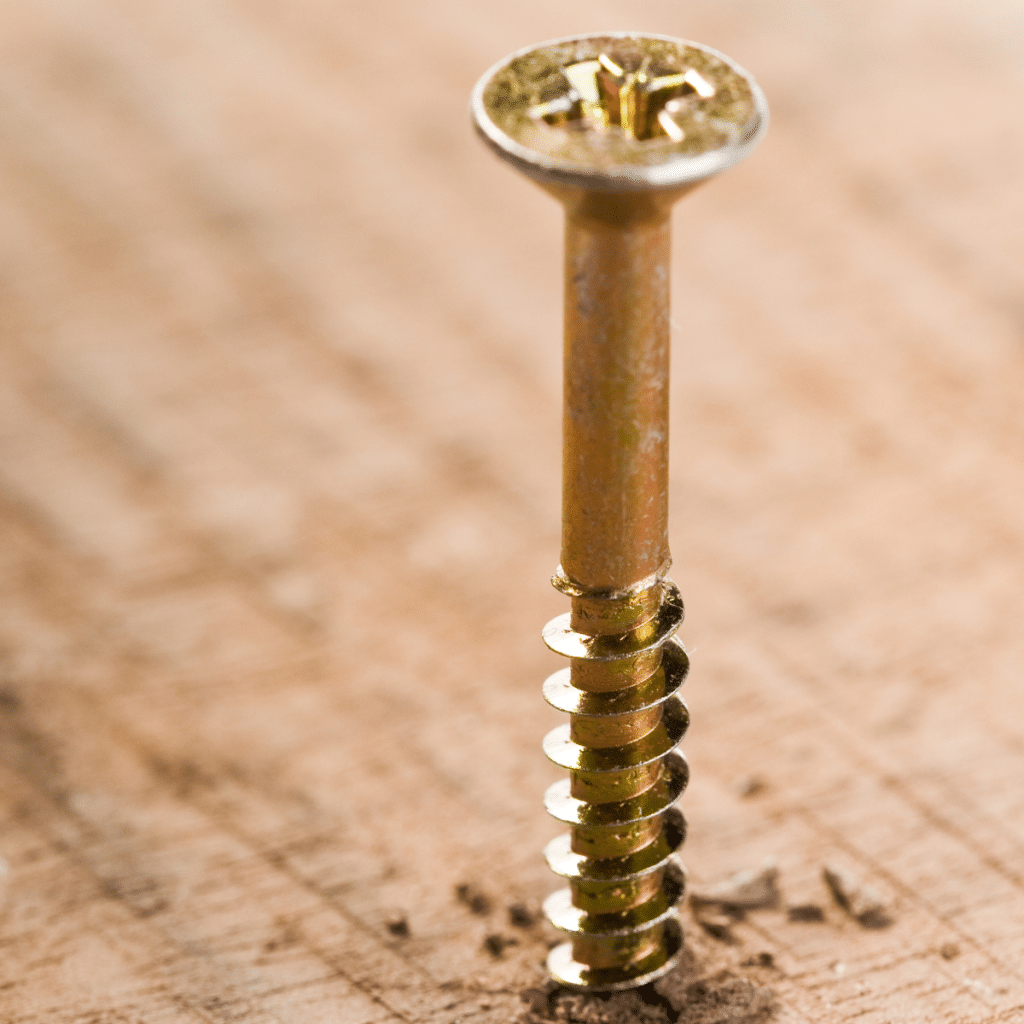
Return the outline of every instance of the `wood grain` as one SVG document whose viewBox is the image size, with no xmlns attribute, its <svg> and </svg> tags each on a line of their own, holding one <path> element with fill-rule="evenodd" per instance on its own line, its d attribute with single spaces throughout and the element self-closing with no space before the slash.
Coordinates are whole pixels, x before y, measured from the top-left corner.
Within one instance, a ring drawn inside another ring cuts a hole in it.
<svg viewBox="0 0 1024 1024">
<path fill-rule="evenodd" d="M 756 156 L 680 205 L 675 220 L 672 541 L 692 652 L 688 869 L 699 883 L 775 858 L 786 902 L 746 917 L 724 945 L 687 920 L 692 978 L 745 977 L 776 991 L 778 1021 L 874 1024 L 1024 1021 L 1024 595 L 1024 416 L 1022 11 L 997 0 L 959 7 L 915 0 L 720 2 L 380 3 L 8 0 L 0 45 L 0 851 L 9 866 L 0 918 L 0 1018 L 12 1022 L 506 1022 L 521 1012 L 520 990 L 540 984 L 549 930 L 510 924 L 509 905 L 535 910 L 554 885 L 539 852 L 558 828 L 542 813 L 541 792 L 560 774 L 541 757 L 539 739 L 559 719 L 540 700 L 540 680 L 558 664 L 539 644 L 539 627 L 564 606 L 546 581 L 558 558 L 560 210 L 472 139 L 465 107 L 475 77 L 506 52 L 549 37 L 604 28 L 644 28 L 706 41 L 755 71 L 774 110 L 770 136 Z M 831 902 L 819 876 L 825 861 L 852 869 L 890 902 L 894 924 L 865 930 Z M 492 909 L 478 915 L 453 895 L 460 882 L 480 887 Z M 820 904 L 823 923 L 788 921 L 786 904 Z M 496 957 L 484 945 L 491 935 L 517 940 Z"/>
</svg>

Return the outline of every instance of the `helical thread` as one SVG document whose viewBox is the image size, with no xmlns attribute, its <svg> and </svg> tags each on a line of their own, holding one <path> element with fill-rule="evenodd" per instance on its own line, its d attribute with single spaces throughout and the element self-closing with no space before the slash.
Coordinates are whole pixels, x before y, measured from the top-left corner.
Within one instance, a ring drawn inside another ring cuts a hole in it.
<svg viewBox="0 0 1024 1024">
<path fill-rule="evenodd" d="M 547 646 L 570 659 L 570 667 L 552 674 L 543 685 L 547 702 L 570 715 L 570 722 L 551 731 L 544 740 L 545 754 L 571 774 L 549 788 L 544 799 L 548 812 L 571 828 L 549 844 L 545 852 L 550 869 L 569 880 L 569 886 L 546 899 L 545 911 L 551 923 L 571 937 L 551 952 L 547 967 L 557 982 L 589 990 L 617 990 L 644 984 L 669 970 L 681 953 L 682 936 L 676 907 L 683 895 L 686 876 L 673 856 L 685 839 L 685 819 L 673 805 L 689 781 L 686 761 L 675 749 L 688 727 L 688 710 L 676 693 L 688 673 L 688 656 L 674 635 L 684 616 L 678 588 L 662 575 L 624 591 L 585 591 L 557 571 L 553 585 L 572 598 L 572 611 L 549 622 L 543 633 Z"/>
</svg>

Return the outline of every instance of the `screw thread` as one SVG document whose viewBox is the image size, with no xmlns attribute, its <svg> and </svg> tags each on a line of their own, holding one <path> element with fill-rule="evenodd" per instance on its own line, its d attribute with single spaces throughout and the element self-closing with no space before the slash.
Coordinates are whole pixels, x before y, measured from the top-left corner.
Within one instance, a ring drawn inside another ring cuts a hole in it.
<svg viewBox="0 0 1024 1024">
<path fill-rule="evenodd" d="M 571 774 L 548 789 L 544 803 L 552 816 L 570 826 L 570 831 L 552 841 L 544 852 L 551 869 L 570 883 L 545 901 L 545 914 L 570 940 L 551 951 L 547 967 L 557 981 L 591 990 L 612 990 L 638 986 L 668 971 L 678 958 L 683 941 L 676 908 L 684 893 L 685 873 L 673 856 L 685 840 L 686 820 L 674 804 L 688 783 L 688 766 L 676 748 L 688 726 L 688 711 L 677 693 L 689 670 L 688 656 L 674 635 L 684 616 L 678 588 L 663 575 L 625 591 L 583 590 L 558 571 L 553 585 L 572 596 L 572 611 L 549 622 L 543 633 L 548 647 L 570 659 L 570 666 L 551 675 L 544 684 L 544 696 L 551 705 L 569 714 L 570 722 L 551 731 L 543 742 L 546 755 Z"/>
</svg>

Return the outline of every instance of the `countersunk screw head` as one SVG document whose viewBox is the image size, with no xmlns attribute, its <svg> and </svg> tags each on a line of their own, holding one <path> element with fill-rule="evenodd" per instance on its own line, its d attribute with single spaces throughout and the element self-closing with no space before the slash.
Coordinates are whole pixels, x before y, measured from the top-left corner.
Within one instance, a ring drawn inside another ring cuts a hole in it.
<svg viewBox="0 0 1024 1024">
<path fill-rule="evenodd" d="M 666 36 L 635 33 L 602 33 L 558 39 L 522 50 L 501 60 L 479 80 L 471 97 L 471 110 L 476 128 L 488 145 L 522 172 L 541 183 L 605 191 L 643 191 L 692 185 L 737 163 L 757 144 L 767 127 L 768 113 L 764 95 L 749 74 L 724 55 L 703 45 Z"/>
</svg>

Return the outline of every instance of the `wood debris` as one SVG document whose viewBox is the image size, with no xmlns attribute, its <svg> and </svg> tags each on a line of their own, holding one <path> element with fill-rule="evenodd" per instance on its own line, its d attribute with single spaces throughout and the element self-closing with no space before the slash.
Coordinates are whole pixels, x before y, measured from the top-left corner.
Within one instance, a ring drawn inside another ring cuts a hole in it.
<svg viewBox="0 0 1024 1024">
<path fill-rule="evenodd" d="M 825 864 L 822 870 L 822 876 L 837 904 L 865 928 L 883 928 L 892 923 L 892 918 L 881 894 L 860 880 L 856 875 L 842 867 L 832 864 Z"/>
<path fill-rule="evenodd" d="M 792 905 L 788 907 L 787 912 L 788 920 L 792 922 L 822 922 L 824 919 L 824 911 L 819 905 L 811 903 Z"/>
<path fill-rule="evenodd" d="M 455 894 L 457 899 L 464 904 L 475 914 L 485 916 L 492 912 L 493 904 L 490 897 L 474 884 L 470 883 L 461 883 L 455 887 Z"/>
<path fill-rule="evenodd" d="M 778 905 L 780 897 L 777 881 L 779 871 L 773 862 L 767 862 L 759 870 L 743 870 L 723 881 L 710 886 L 691 889 L 690 902 L 694 908 L 715 906 L 725 911 L 742 911 L 771 908 Z"/>
</svg>

